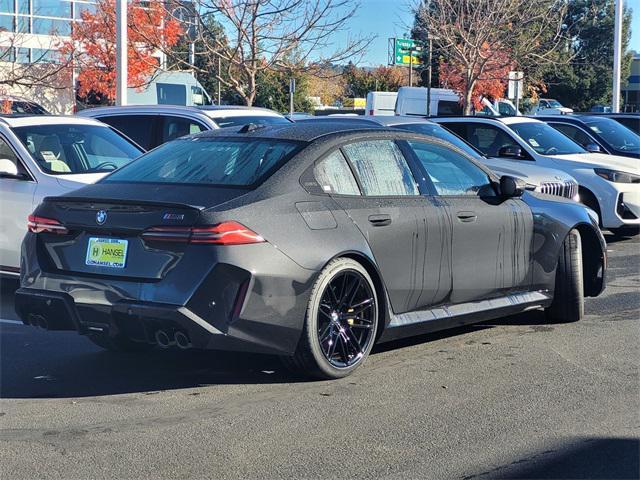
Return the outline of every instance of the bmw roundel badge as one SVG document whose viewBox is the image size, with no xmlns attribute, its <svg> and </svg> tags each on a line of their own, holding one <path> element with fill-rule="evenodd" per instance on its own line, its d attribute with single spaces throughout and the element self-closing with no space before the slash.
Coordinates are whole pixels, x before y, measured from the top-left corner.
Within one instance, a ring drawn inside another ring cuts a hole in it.
<svg viewBox="0 0 640 480">
<path fill-rule="evenodd" d="M 102 225 L 106 222 L 107 216 L 107 212 L 104 210 L 99 210 L 96 215 L 96 222 L 98 225 Z"/>
</svg>

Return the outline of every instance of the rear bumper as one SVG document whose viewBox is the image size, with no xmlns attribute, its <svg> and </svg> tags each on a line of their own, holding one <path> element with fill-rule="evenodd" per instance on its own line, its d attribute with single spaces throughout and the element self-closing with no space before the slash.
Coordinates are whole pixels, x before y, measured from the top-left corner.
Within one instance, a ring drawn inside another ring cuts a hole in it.
<svg viewBox="0 0 640 480">
<path fill-rule="evenodd" d="M 110 336 L 122 335 L 134 341 L 145 343 L 156 343 L 156 332 L 161 331 L 167 332 L 171 337 L 176 332 L 182 332 L 188 337 L 193 347 L 204 349 L 212 348 L 257 351 L 271 350 L 255 345 L 247 344 L 220 330 L 188 308 L 181 306 L 122 301 L 109 306 L 92 304 L 76 304 L 70 294 L 25 288 L 19 288 L 15 295 L 15 308 L 23 323 L 51 330 L 74 330 L 83 335 L 100 334 Z"/>
<path fill-rule="evenodd" d="M 24 266 L 21 287 L 15 294 L 16 311 L 25 324 L 38 326 L 51 330 L 74 330 L 83 335 L 123 336 L 136 342 L 157 343 L 157 331 L 165 331 L 171 339 L 178 332 L 185 334 L 193 348 L 233 350 L 286 355 L 294 352 L 302 330 L 309 294 L 318 272 L 302 268 L 272 246 L 263 244 L 235 247 L 212 256 L 198 255 L 190 266 L 182 264 L 159 282 L 142 282 L 131 279 L 110 278 L 70 273 L 44 272 L 31 257 L 22 256 Z"/>
</svg>

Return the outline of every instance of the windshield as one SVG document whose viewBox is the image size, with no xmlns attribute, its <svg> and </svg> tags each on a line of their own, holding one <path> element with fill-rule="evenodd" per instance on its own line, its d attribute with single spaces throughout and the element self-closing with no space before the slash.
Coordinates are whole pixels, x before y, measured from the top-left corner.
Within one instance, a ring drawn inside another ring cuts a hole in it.
<svg viewBox="0 0 640 480">
<path fill-rule="evenodd" d="M 440 125 L 424 123 L 415 123 L 413 124 L 406 124 L 394 125 L 392 127 L 428 135 L 447 141 L 466 153 L 473 158 L 479 160 L 484 156 L 459 137 Z"/>
<path fill-rule="evenodd" d="M 243 126 L 250 123 L 259 124 L 265 124 L 269 125 L 276 124 L 290 124 L 291 122 L 284 117 L 277 116 L 257 115 L 247 115 L 245 116 L 216 117 L 212 120 L 221 128 L 225 128 L 239 126 Z"/>
<path fill-rule="evenodd" d="M 12 128 L 16 135 L 28 150 L 41 169 L 46 173 L 60 175 L 108 172 L 116 169 L 130 162 L 143 152 L 108 126 L 72 124 L 57 124 L 53 125 L 37 125 Z"/>
<path fill-rule="evenodd" d="M 213 185 L 236 187 L 247 187 L 256 186 L 267 178 L 300 148 L 301 143 L 268 139 L 234 138 L 221 138 L 196 138 L 172 141 L 164 144 L 141 157 L 136 161 L 102 180 L 107 183 L 151 183 Z"/>
<path fill-rule="evenodd" d="M 603 118 L 587 122 L 590 129 L 601 136 L 607 143 L 617 150 L 628 151 L 640 151 L 640 137 L 632 131 L 613 119 Z"/>
<path fill-rule="evenodd" d="M 544 155 L 560 155 L 569 154 L 588 153 L 582 147 L 552 127 L 544 123 L 515 123 L 508 126 L 534 149 L 536 153 Z"/>
<path fill-rule="evenodd" d="M 562 107 L 562 104 L 556 100 L 552 99 L 547 101 L 549 106 L 550 107 L 557 108 Z"/>
</svg>

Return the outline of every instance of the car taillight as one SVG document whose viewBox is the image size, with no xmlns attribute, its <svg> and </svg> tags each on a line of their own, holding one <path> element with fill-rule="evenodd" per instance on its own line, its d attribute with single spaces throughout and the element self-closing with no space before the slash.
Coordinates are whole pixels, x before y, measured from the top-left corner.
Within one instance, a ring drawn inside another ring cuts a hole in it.
<svg viewBox="0 0 640 480">
<path fill-rule="evenodd" d="M 154 241 L 175 242 L 198 244 L 233 245 L 237 245 L 259 243 L 265 242 L 265 239 L 253 231 L 234 221 L 228 221 L 213 226 L 189 227 L 157 226 L 149 228 L 142 233 L 141 237 L 146 240 Z"/>
<path fill-rule="evenodd" d="M 59 234 L 63 235 L 68 233 L 68 229 L 62 225 L 59 221 L 52 219 L 37 216 L 33 215 L 29 215 L 27 225 L 29 231 L 33 233 L 52 233 Z"/>
</svg>

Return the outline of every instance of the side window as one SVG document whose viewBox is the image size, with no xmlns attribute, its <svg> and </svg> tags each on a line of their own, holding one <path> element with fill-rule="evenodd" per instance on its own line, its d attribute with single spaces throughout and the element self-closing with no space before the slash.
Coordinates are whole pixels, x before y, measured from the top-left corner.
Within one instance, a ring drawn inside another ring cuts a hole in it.
<svg viewBox="0 0 640 480">
<path fill-rule="evenodd" d="M 551 123 L 550 125 L 571 139 L 575 142 L 584 147 L 592 143 L 595 143 L 587 134 L 580 129 L 576 127 L 571 125 L 561 124 L 557 124 Z"/>
<path fill-rule="evenodd" d="M 206 128 L 196 121 L 184 118 L 169 116 L 163 117 L 162 142 L 167 142 L 183 136 L 203 131 Z"/>
<path fill-rule="evenodd" d="M 180 84 L 158 83 L 156 85 L 158 104 L 181 105 L 187 105 L 186 86 Z"/>
<path fill-rule="evenodd" d="M 492 157 L 497 157 L 500 149 L 504 147 L 517 147 L 519 146 L 509 135 L 499 128 L 491 125 L 479 124 L 469 124 L 467 127 L 467 140 L 486 155 Z"/>
<path fill-rule="evenodd" d="M 12 149 L 4 139 L 0 137 L 0 164 L 5 164 L 3 163 L 9 162 L 15 165 L 17 173 L 25 174 L 26 171 Z M 3 168 L 3 171 L 7 170 L 7 168 Z M 11 167 L 8 164 L 7 167 Z"/>
<path fill-rule="evenodd" d="M 340 151 L 336 151 L 331 154 L 318 163 L 314 169 L 314 173 L 316 180 L 324 192 L 347 195 L 361 195 L 356 181 L 344 157 Z"/>
<path fill-rule="evenodd" d="M 437 115 L 461 115 L 463 112 L 462 107 L 460 103 L 456 101 L 444 101 L 442 100 L 438 102 Z"/>
<path fill-rule="evenodd" d="M 156 146 L 153 141 L 152 135 L 154 120 L 157 116 L 147 115 L 124 115 L 120 116 L 108 116 L 97 118 L 101 121 L 110 125 L 134 141 L 144 149 L 148 150 Z"/>
<path fill-rule="evenodd" d="M 376 196 L 391 196 L 420 195 L 416 183 L 404 157 L 395 142 L 388 140 L 373 140 L 349 144 L 342 147 L 357 172 L 365 195 Z"/>
<path fill-rule="evenodd" d="M 409 143 L 413 149 L 432 182 L 438 194 L 443 196 L 478 195 L 482 188 L 483 193 L 492 191 L 485 186 L 490 185 L 490 179 L 486 173 L 462 155 L 444 146 L 422 142 L 410 141 Z"/>
</svg>

